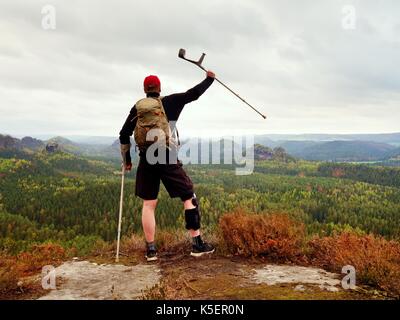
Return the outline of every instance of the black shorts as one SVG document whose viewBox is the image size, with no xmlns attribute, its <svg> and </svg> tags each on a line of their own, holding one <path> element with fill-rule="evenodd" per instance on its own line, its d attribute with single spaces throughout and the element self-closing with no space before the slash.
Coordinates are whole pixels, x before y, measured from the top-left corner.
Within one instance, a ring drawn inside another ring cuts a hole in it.
<svg viewBox="0 0 400 320">
<path fill-rule="evenodd" d="M 141 156 L 137 170 L 136 179 L 136 196 L 137 196 L 145 200 L 153 200 L 157 199 L 160 187 L 160 181 L 162 181 L 171 198 L 175 198 L 179 197 L 183 202 L 190 199 L 194 196 L 193 184 L 191 180 L 184 170 L 180 161 L 176 164 L 149 164 L 147 161 L 145 156 Z"/>
</svg>

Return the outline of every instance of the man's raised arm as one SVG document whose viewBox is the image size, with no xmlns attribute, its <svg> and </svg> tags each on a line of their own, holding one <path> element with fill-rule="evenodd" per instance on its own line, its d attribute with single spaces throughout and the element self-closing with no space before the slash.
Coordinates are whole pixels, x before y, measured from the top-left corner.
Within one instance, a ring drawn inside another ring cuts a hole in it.
<svg viewBox="0 0 400 320">
<path fill-rule="evenodd" d="M 208 70 L 207 74 L 207 78 L 201 82 L 201 83 L 190 89 L 184 93 L 179 93 L 170 95 L 163 98 L 163 102 L 169 121 L 177 121 L 180 114 L 186 104 L 196 100 L 209 88 L 214 81 L 215 77 L 214 73 Z"/>
<path fill-rule="evenodd" d="M 174 100 L 178 105 L 184 105 L 193 101 L 197 100 L 211 85 L 214 81 L 215 77 L 215 75 L 212 71 L 208 71 L 207 74 L 207 78 L 201 82 L 201 83 L 190 89 L 184 93 L 173 94 L 173 95 L 164 98 L 169 98 Z"/>
</svg>

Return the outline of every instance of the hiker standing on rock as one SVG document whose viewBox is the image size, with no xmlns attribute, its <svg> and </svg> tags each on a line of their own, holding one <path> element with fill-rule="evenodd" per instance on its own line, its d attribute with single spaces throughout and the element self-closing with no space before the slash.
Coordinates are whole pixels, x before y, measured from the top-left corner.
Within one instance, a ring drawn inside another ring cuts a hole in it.
<svg viewBox="0 0 400 320">
<path fill-rule="evenodd" d="M 147 261 L 157 261 L 157 253 L 155 245 L 155 212 L 160 185 L 160 181 L 162 181 L 171 198 L 181 198 L 184 206 L 186 226 L 192 238 L 192 250 L 191 255 L 197 257 L 214 252 L 214 246 L 203 241 L 200 234 L 200 216 L 199 205 L 194 192 L 193 183 L 184 170 L 181 163 L 177 158 L 179 139 L 176 128 L 171 122 L 176 122 L 185 105 L 198 99 L 213 83 L 216 75 L 208 70 L 206 79 L 196 86 L 184 93 L 174 94 L 160 98 L 161 86 L 159 78 L 152 75 L 144 78 L 144 90 L 146 98 L 139 100 L 131 110 L 120 133 L 121 154 L 126 171 L 132 170 L 132 165 L 130 153 L 130 137 L 134 132 L 135 142 L 139 149 L 139 161 L 136 178 L 136 196 L 143 198 L 142 223 L 147 245 L 147 251 L 146 255 Z M 153 161 L 154 156 L 160 157 L 163 153 L 166 161 Z"/>
</svg>

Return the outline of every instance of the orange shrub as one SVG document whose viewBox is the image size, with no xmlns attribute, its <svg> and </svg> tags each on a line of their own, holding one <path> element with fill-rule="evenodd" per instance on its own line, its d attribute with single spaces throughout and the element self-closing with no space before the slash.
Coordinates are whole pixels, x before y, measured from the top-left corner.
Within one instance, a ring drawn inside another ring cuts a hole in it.
<svg viewBox="0 0 400 320">
<path fill-rule="evenodd" d="M 30 251 L 21 253 L 16 256 L 12 256 L 0 253 L 0 299 L 5 299 L 12 298 L 15 293 L 23 291 L 26 292 L 32 289 L 26 284 L 22 282 L 23 289 L 17 282 L 24 277 L 41 271 L 42 267 L 48 265 L 52 265 L 56 266 L 62 262 L 66 257 L 65 251 L 61 246 L 54 244 L 33 245 Z"/>
<path fill-rule="evenodd" d="M 41 270 L 44 266 L 49 265 L 53 265 L 55 266 L 59 264 L 65 259 L 66 255 L 65 250 L 61 246 L 54 244 L 42 244 L 40 245 L 34 245 L 30 251 L 21 253 L 16 257 L 16 268 L 22 275 L 26 275 Z"/>
<path fill-rule="evenodd" d="M 304 239 L 304 225 L 291 219 L 287 214 L 276 213 L 270 214 L 251 214 L 240 211 L 223 215 L 220 220 L 220 226 L 226 246 L 231 253 L 246 256 L 265 256 L 274 261 L 294 261 L 299 259 L 302 255 L 302 246 Z"/>
<path fill-rule="evenodd" d="M 14 291 L 18 289 L 18 275 L 15 269 L 15 266 L 14 261 L 11 257 L 1 254 L 0 255 L 0 298 L 4 294 L 10 291 Z"/>
<path fill-rule="evenodd" d="M 377 236 L 367 235 L 362 236 L 346 232 L 347 233 L 338 234 L 331 237 L 315 238 L 309 242 L 309 255 L 310 263 L 319 266 L 328 270 L 340 273 L 343 266 L 352 265 L 356 270 L 356 278 L 359 282 L 376 286 L 396 296 L 400 297 L 400 243 L 395 241 L 389 241 Z"/>
</svg>

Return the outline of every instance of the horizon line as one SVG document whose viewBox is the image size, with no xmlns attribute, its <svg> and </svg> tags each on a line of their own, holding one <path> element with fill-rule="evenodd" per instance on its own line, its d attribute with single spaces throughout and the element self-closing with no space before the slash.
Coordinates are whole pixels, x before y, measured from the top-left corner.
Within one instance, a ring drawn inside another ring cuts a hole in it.
<svg viewBox="0 0 400 320">
<path fill-rule="evenodd" d="M 350 132 L 343 133 L 337 132 L 333 133 L 331 132 L 327 133 L 321 132 L 315 132 L 293 133 L 254 133 L 232 134 L 228 136 L 244 136 L 248 135 L 261 136 L 274 136 L 287 135 L 291 136 L 314 135 L 383 135 L 400 134 L 400 129 L 399 131 L 383 132 L 370 132 L 366 133 L 354 132 L 348 133 Z M 0 132 L 0 135 L 9 136 L 17 138 L 30 137 L 40 139 L 40 137 L 47 136 L 52 138 L 59 137 L 72 137 L 95 138 L 118 138 L 118 135 L 101 135 L 79 134 L 59 134 L 45 133 L 28 135 L 26 134 L 8 133 Z M 204 137 L 204 135 L 180 135 L 184 138 L 197 138 L 201 136 Z M 222 137 L 228 135 L 210 135 L 209 138 L 216 137 Z"/>
</svg>

